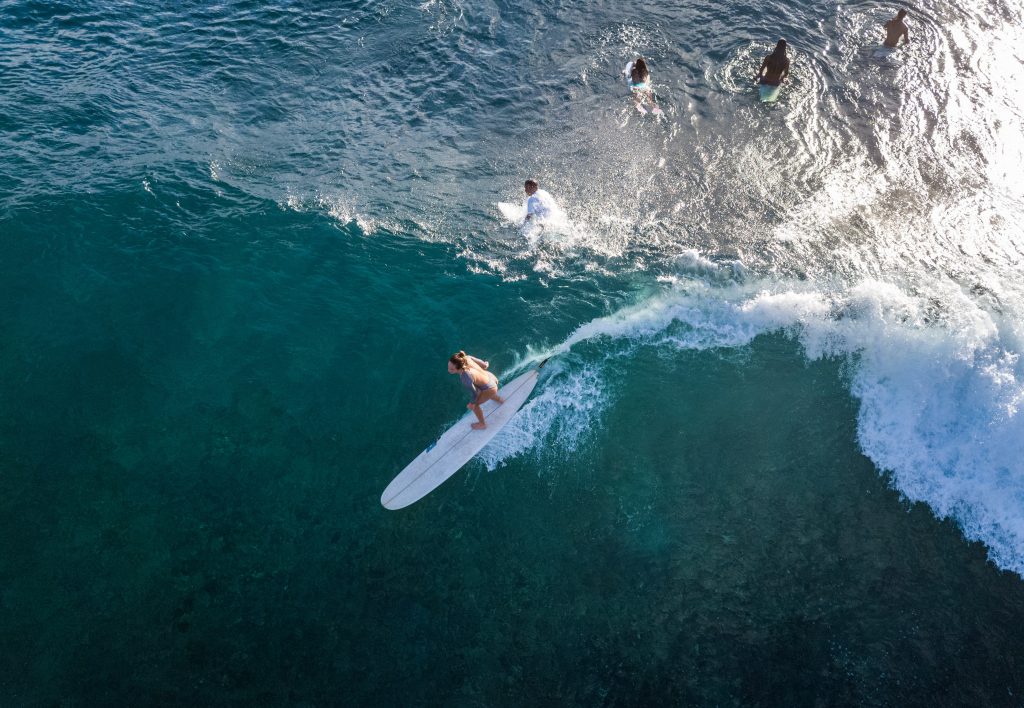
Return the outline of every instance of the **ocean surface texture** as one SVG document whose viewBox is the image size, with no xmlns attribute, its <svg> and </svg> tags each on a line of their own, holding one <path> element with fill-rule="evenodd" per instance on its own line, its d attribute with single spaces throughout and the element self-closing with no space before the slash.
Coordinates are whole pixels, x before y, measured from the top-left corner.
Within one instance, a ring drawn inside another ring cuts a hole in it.
<svg viewBox="0 0 1024 708">
<path fill-rule="evenodd" d="M 909 7 L 910 43 L 890 53 L 876 51 L 896 6 L 867 0 L 506 2 L 457 0 L 152 2 L 0 0 L 0 706 L 1024 706 L 1024 4 L 1019 0 L 927 0 Z M 421 502 L 395 513 L 382 509 L 379 495 L 395 475 L 465 411 L 466 396 L 445 362 L 459 348 L 487 360 L 503 381 L 552 356 L 524 410 L 469 465 Z M 510 225 L 497 204 L 522 202 L 525 178 L 536 177 L 565 210 L 566 220 L 541 231 Z M 752 78 L 780 35 L 791 43 L 792 75 L 776 104 L 760 104 Z M 664 117 L 642 116 L 632 108 L 622 70 L 638 53 L 647 57 Z"/>
</svg>

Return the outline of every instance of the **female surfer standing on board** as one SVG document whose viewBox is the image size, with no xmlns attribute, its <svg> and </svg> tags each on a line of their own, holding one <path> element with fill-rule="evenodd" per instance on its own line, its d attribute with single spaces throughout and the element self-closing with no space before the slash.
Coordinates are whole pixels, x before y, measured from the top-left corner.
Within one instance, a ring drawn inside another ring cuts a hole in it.
<svg viewBox="0 0 1024 708">
<path fill-rule="evenodd" d="M 448 371 L 452 374 L 458 374 L 461 382 L 466 389 L 471 392 L 473 399 L 466 407 L 477 415 L 478 422 L 471 425 L 472 429 L 481 430 L 487 427 L 480 405 L 488 400 L 495 400 L 499 404 L 505 403 L 503 399 L 498 396 L 498 379 L 487 370 L 489 363 L 460 351 L 451 356 L 448 363 Z"/>
</svg>

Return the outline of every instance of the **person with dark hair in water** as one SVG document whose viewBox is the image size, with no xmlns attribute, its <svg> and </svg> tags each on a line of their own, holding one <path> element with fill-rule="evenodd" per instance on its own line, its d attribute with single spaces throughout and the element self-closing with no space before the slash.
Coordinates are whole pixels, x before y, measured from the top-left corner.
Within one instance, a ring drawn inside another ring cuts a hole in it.
<svg viewBox="0 0 1024 708">
<path fill-rule="evenodd" d="M 780 38 L 773 52 L 765 58 L 755 78 L 761 85 L 772 86 L 779 86 L 785 78 L 789 75 L 790 61 L 787 55 L 787 42 Z"/>
<path fill-rule="evenodd" d="M 649 102 L 651 106 L 651 111 L 657 115 L 661 113 L 661 109 L 656 104 L 653 90 L 650 81 L 650 72 L 643 57 L 638 57 L 627 66 L 626 72 L 631 92 L 634 98 L 637 111 L 643 114 L 647 112 L 644 104 Z"/>
<path fill-rule="evenodd" d="M 755 79 L 760 85 L 760 97 L 762 102 L 770 102 L 776 99 L 782 83 L 789 75 L 790 61 L 787 55 L 787 42 L 780 38 L 773 52 L 764 59 Z"/>
<path fill-rule="evenodd" d="M 907 14 L 907 10 L 901 8 L 895 16 L 884 24 L 884 28 L 886 32 L 886 38 L 882 45 L 888 48 L 897 48 L 901 36 L 904 40 L 904 44 L 909 43 L 909 35 L 907 26 L 903 21 Z"/>
<path fill-rule="evenodd" d="M 451 356 L 448 362 L 448 371 L 452 374 L 458 374 L 463 385 L 470 393 L 472 398 L 467 408 L 475 413 L 478 422 L 471 425 L 472 429 L 481 430 L 486 428 L 486 423 L 480 406 L 487 400 L 495 400 L 499 405 L 505 402 L 498 394 L 498 381 L 495 375 L 487 371 L 489 363 L 467 354 L 461 350 Z"/>
<path fill-rule="evenodd" d="M 525 221 L 533 220 L 542 224 L 556 214 L 557 206 L 553 198 L 546 190 L 540 189 L 537 180 L 527 179 L 524 184 L 524 189 L 527 196 Z"/>
</svg>

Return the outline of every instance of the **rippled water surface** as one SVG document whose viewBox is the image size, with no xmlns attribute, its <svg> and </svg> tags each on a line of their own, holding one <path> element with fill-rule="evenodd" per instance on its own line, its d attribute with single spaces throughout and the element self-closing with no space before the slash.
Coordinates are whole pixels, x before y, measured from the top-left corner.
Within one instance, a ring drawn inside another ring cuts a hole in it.
<svg viewBox="0 0 1024 708">
<path fill-rule="evenodd" d="M 140 3 L 0 1 L 0 705 L 1019 705 L 1024 694 L 1024 188 L 1024 6 L 1012 1 L 911 6 L 909 44 L 888 55 L 876 51 L 892 7 L 874 3 L 396 3 Z M 465 397 L 443 363 L 458 348 L 488 359 L 503 379 L 552 354 L 531 401 L 475 460 L 429 497 L 400 513 L 382 510 L 378 497 L 391 478 L 460 415 Z M 504 222 L 498 202 L 520 202 L 524 178 L 537 177 L 565 209 L 569 221 L 538 235 Z M 791 43 L 792 75 L 776 104 L 759 104 L 752 77 L 780 35 Z M 664 118 L 642 117 L 631 108 L 621 70 L 639 52 L 648 58 Z"/>
</svg>

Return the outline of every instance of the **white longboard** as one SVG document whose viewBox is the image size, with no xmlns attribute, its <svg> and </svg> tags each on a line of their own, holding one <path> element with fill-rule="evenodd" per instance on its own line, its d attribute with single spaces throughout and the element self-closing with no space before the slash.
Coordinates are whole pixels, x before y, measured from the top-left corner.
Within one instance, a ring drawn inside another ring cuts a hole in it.
<svg viewBox="0 0 1024 708">
<path fill-rule="evenodd" d="M 526 212 L 525 206 L 506 202 L 499 202 L 497 205 L 500 212 L 505 220 L 514 225 L 519 226 L 525 222 Z"/>
<path fill-rule="evenodd" d="M 475 430 L 470 427 L 477 419 L 471 410 L 426 449 L 392 480 L 381 496 L 381 505 L 390 510 L 401 509 L 419 500 L 435 489 L 455 473 L 483 448 L 515 414 L 525 402 L 536 385 L 542 364 L 519 376 L 508 383 L 499 387 L 499 394 L 505 402 L 499 405 L 493 399 L 481 405 L 487 426 L 484 430 Z"/>
<path fill-rule="evenodd" d="M 499 202 L 497 205 L 502 217 L 509 223 L 519 227 L 521 233 L 532 247 L 537 243 L 544 230 L 545 223 L 535 220 L 527 222 L 526 217 L 527 213 L 525 204 L 521 205 L 505 202 Z"/>
</svg>

